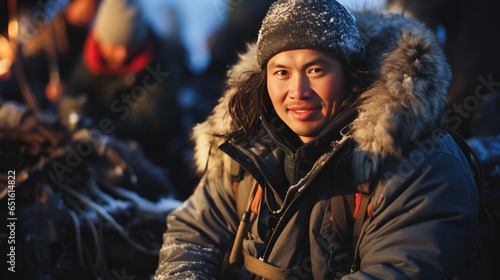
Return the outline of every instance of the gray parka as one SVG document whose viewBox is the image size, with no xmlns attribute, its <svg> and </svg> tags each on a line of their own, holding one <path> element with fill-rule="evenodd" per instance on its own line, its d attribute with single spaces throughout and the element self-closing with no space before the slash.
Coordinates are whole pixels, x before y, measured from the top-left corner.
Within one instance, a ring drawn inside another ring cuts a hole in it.
<svg viewBox="0 0 500 280">
<path fill-rule="evenodd" d="M 301 147 L 295 147 L 283 141 L 280 123 L 271 117 L 263 117 L 262 133 L 248 141 L 220 138 L 235 129 L 227 112 L 228 102 L 246 71 L 259 71 L 255 65 L 255 44 L 240 58 L 240 62 L 230 70 L 227 90 L 209 118 L 193 130 L 196 143 L 195 159 L 203 178 L 192 196 L 167 218 L 167 227 L 155 279 L 217 279 L 221 272 L 224 255 L 231 246 L 238 227 L 241 209 L 245 208 L 252 185 L 256 182 L 261 185 L 252 206 L 253 213 L 243 244 L 243 252 L 277 267 L 292 269 L 286 279 L 475 279 L 471 262 L 475 251 L 474 234 L 479 208 L 478 196 L 473 174 L 466 159 L 451 136 L 441 130 L 444 103 L 450 78 L 450 70 L 433 34 L 419 23 L 396 14 L 380 14 L 372 12 L 355 13 L 358 27 L 366 44 L 368 66 L 377 78 L 369 89 L 362 94 L 363 102 L 353 117 L 328 127 L 321 136 Z M 346 214 L 340 215 L 332 203 L 337 196 L 352 202 L 358 184 L 368 182 L 375 188 L 369 208 L 370 215 L 359 246 L 359 270 L 350 273 L 353 256 L 351 234 L 339 235 L 332 225 L 340 220 L 352 226 L 352 207 L 347 207 Z M 235 161 L 242 167 L 242 181 L 235 185 Z M 244 264 L 238 279 L 255 279 Z M 286 167 L 296 171 L 291 179 L 284 174 Z M 347 123 L 350 131 L 343 133 Z"/>
</svg>

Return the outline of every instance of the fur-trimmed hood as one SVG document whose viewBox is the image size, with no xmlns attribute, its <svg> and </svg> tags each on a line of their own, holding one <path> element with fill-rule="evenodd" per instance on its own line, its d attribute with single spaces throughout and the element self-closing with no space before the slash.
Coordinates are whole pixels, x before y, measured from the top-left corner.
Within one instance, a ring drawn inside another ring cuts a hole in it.
<svg viewBox="0 0 500 280">
<path fill-rule="evenodd" d="M 348 137 L 352 138 L 356 145 L 353 155 L 353 172 L 359 180 L 367 181 L 373 176 L 382 162 L 388 158 L 399 157 L 408 146 L 419 137 L 442 125 L 445 102 L 451 77 L 450 68 L 433 32 L 417 21 L 399 14 L 370 11 L 353 12 L 357 26 L 366 46 L 366 65 L 376 78 L 372 85 L 359 97 L 363 100 L 359 108 L 359 115 L 352 123 Z M 192 137 L 195 143 L 194 158 L 198 173 L 206 172 L 207 177 L 220 176 L 220 172 L 230 168 L 230 158 L 217 148 L 227 139 L 217 135 L 226 135 L 236 129 L 228 112 L 229 101 L 236 91 L 239 82 L 246 79 L 251 73 L 260 71 L 256 62 L 256 44 L 250 44 L 246 53 L 240 55 L 239 62 L 228 71 L 227 88 L 220 99 L 218 104 L 206 121 L 194 127 Z"/>
</svg>

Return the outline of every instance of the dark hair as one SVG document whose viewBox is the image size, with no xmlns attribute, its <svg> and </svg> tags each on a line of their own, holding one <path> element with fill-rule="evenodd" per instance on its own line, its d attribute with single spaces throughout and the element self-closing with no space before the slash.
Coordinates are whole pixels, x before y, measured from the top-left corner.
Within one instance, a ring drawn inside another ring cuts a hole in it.
<svg viewBox="0 0 500 280">
<path fill-rule="evenodd" d="M 262 71 L 251 74 L 247 80 L 240 83 L 236 92 L 229 102 L 229 113 L 233 121 L 237 128 L 236 132 L 242 131 L 248 137 L 256 134 L 261 127 L 260 120 L 260 115 L 272 112 L 273 108 L 267 89 L 267 71 L 265 66 Z M 342 102 L 337 110 L 340 112 L 344 110 L 352 108 L 367 85 L 371 81 L 371 77 L 367 71 L 363 70 L 359 66 L 345 62 L 340 60 L 346 76 L 342 97 Z"/>
<path fill-rule="evenodd" d="M 242 131 L 246 136 L 255 135 L 260 127 L 260 115 L 263 113 L 268 113 L 268 110 L 273 107 L 267 90 L 267 71 L 265 67 L 262 71 L 251 74 L 247 80 L 240 83 L 236 92 L 229 102 L 229 113 L 232 118 L 234 123 L 237 127 L 237 131 Z"/>
</svg>

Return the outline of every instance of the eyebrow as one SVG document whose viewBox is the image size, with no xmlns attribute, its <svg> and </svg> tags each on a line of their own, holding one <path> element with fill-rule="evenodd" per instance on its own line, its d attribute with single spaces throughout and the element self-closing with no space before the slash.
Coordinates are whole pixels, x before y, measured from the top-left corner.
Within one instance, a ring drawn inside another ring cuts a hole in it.
<svg viewBox="0 0 500 280">
<path fill-rule="evenodd" d="M 327 60 L 323 57 L 319 56 L 310 61 L 305 64 L 304 63 L 304 68 L 310 67 L 310 66 L 318 64 L 326 64 L 327 62 Z M 279 62 L 271 62 L 269 66 L 269 69 L 276 68 L 289 68 L 288 66 L 284 65 L 278 61 Z"/>
<path fill-rule="evenodd" d="M 288 67 L 282 64 L 274 62 L 271 62 L 268 67 L 268 68 L 272 69 L 270 68 L 288 68 Z"/>
</svg>

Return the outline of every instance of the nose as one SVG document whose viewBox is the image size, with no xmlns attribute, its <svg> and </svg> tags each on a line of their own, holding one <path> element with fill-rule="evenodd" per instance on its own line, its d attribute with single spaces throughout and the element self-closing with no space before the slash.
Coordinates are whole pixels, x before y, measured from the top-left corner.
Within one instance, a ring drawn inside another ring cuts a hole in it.
<svg viewBox="0 0 500 280">
<path fill-rule="evenodd" d="M 289 97 L 293 99 L 305 99 L 311 97 L 311 91 L 309 78 L 304 74 L 296 74 L 295 76 L 294 74 L 290 80 L 290 82 Z"/>
</svg>

